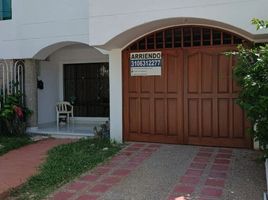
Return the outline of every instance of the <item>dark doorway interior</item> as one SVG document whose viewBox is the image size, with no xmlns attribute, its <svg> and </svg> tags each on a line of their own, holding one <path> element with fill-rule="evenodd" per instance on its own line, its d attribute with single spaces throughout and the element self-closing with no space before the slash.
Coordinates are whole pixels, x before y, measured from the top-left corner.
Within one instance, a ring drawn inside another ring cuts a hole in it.
<svg viewBox="0 0 268 200">
<path fill-rule="evenodd" d="M 71 102 L 74 106 L 74 116 L 79 117 L 109 117 L 109 63 L 86 63 L 84 64 L 64 64 L 64 97 L 65 101 Z"/>
</svg>

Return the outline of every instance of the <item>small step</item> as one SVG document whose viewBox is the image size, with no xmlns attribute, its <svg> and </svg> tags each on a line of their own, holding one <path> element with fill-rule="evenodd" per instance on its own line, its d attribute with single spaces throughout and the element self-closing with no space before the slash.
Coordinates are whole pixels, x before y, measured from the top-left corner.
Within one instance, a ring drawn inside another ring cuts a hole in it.
<svg viewBox="0 0 268 200">
<path fill-rule="evenodd" d="M 35 128 L 28 128 L 26 132 L 28 134 L 32 136 L 45 136 L 55 138 L 65 138 L 76 139 L 85 138 L 94 137 L 95 135 L 93 131 L 88 131 L 86 134 L 85 131 L 78 132 L 80 131 L 72 132 L 65 131 L 47 130 Z"/>
<path fill-rule="evenodd" d="M 78 134 L 62 133 L 38 133 L 30 132 L 32 133 L 27 132 L 32 136 L 37 136 L 37 135 L 41 136 L 45 136 L 53 138 L 59 138 L 63 139 L 61 138 L 75 139 L 88 138 L 92 138 L 96 136 L 93 134 Z"/>
</svg>

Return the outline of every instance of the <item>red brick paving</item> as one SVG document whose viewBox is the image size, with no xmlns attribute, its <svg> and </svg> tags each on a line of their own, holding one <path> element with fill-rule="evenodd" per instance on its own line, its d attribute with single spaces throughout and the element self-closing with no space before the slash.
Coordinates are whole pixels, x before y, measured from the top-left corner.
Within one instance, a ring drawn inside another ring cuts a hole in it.
<svg viewBox="0 0 268 200">
<path fill-rule="evenodd" d="M 179 185 L 175 187 L 173 191 L 176 193 L 186 194 L 190 194 L 194 192 L 195 188 L 194 186 Z"/>
<path fill-rule="evenodd" d="M 115 170 L 112 174 L 112 175 L 119 176 L 127 176 L 131 171 L 132 170 L 124 169 L 119 169 Z"/>
<path fill-rule="evenodd" d="M 231 149 L 219 149 L 219 153 L 226 153 L 230 154 L 234 151 Z"/>
<path fill-rule="evenodd" d="M 200 170 L 188 169 L 185 174 L 185 175 L 192 176 L 201 176 L 203 172 L 203 170 Z"/>
<path fill-rule="evenodd" d="M 27 178 L 37 173 L 38 166 L 43 162 L 46 156 L 47 151 L 52 148 L 61 144 L 71 143 L 74 140 L 66 139 L 46 139 L 33 144 L 28 145 L 23 147 L 9 152 L 0 157 L 0 164 L 1 162 L 0 169 L 0 195 L 6 193 L 9 189 L 17 187 L 26 182 Z"/>
<path fill-rule="evenodd" d="M 96 192 L 103 193 L 109 190 L 112 186 L 113 185 L 100 184 L 95 185 L 93 188 L 90 189 L 91 192 Z"/>
<path fill-rule="evenodd" d="M 134 147 L 130 146 L 132 147 L 128 147 L 128 148 L 124 150 L 129 151 L 135 151 L 135 152 L 140 150 L 140 148 Z"/>
<path fill-rule="evenodd" d="M 73 193 L 67 192 L 61 192 L 57 193 L 53 199 L 54 200 L 65 200 L 71 197 L 72 195 L 73 197 Z"/>
<path fill-rule="evenodd" d="M 68 188 L 70 190 L 80 190 L 86 187 L 88 185 L 86 183 L 78 182 L 74 182 L 76 183 L 72 183 Z"/>
<path fill-rule="evenodd" d="M 115 184 L 121 181 L 121 177 L 108 177 L 104 178 L 102 181 L 101 179 L 101 183 L 108 184 Z"/>
<path fill-rule="evenodd" d="M 85 176 L 84 176 L 80 179 L 83 181 L 95 181 L 100 177 L 97 175 L 87 175 Z"/>
<path fill-rule="evenodd" d="M 219 178 L 226 179 L 227 177 L 227 173 L 226 172 L 212 171 L 211 171 L 209 175 L 209 177 L 215 178 Z"/>
<path fill-rule="evenodd" d="M 211 188 L 207 187 L 205 188 L 201 191 L 201 193 L 202 195 L 212 197 L 220 197 L 222 195 L 223 191 L 222 189 L 215 188 Z"/>
<path fill-rule="evenodd" d="M 142 150 L 145 152 L 153 152 L 157 150 L 156 148 L 146 148 Z"/>
<path fill-rule="evenodd" d="M 228 165 L 219 165 L 213 164 L 215 165 L 212 165 L 211 169 L 213 170 L 222 171 L 226 171 L 230 168 L 229 167 Z"/>
<path fill-rule="evenodd" d="M 225 180 L 222 179 L 208 178 L 205 183 L 205 185 L 213 186 L 220 187 L 224 187 L 225 183 Z"/>
<path fill-rule="evenodd" d="M 220 153 L 216 155 L 216 158 L 221 158 L 230 159 L 232 155 L 230 154 L 224 154 Z"/>
<path fill-rule="evenodd" d="M 120 153 L 120 155 L 123 155 L 130 156 L 134 153 L 130 151 L 131 152 L 126 152 L 128 151 Z"/>
<path fill-rule="evenodd" d="M 211 148 L 201 147 L 185 172 L 185 175 L 181 176 L 169 194 L 166 200 L 177 200 L 179 196 L 182 199 L 186 199 L 209 200 L 218 200 L 222 197 L 225 184 L 225 180 L 228 176 L 232 155 L 233 149 Z M 180 196 L 183 194 L 188 194 L 188 197 Z"/>
<path fill-rule="evenodd" d="M 206 165 L 205 163 L 195 163 L 195 162 L 191 164 L 190 167 L 196 169 L 203 169 L 207 166 Z"/>
<path fill-rule="evenodd" d="M 200 180 L 200 178 L 198 177 L 182 176 L 180 182 L 181 180 L 181 183 L 189 184 L 193 184 L 193 185 L 198 183 Z"/>
<path fill-rule="evenodd" d="M 183 200 L 192 198 L 202 200 L 218 200 L 222 197 L 225 184 L 225 180 L 228 176 L 232 155 L 232 150 L 219 148 L 200 148 L 190 164 L 184 175 L 180 177 L 168 195 L 167 199 L 170 200 L 178 199 Z M 120 152 L 115 158 L 103 165 L 98 167 L 87 175 L 79 179 L 78 182 L 86 183 L 88 185 L 80 191 L 79 186 L 73 186 L 78 189 L 75 194 L 71 193 L 73 195 L 71 199 L 74 200 L 95 200 L 100 198 L 115 185 L 119 183 L 124 179 L 144 161 L 150 157 L 153 152 L 157 150 L 158 145 L 151 145 L 135 143 Z M 64 187 L 62 191 L 69 192 L 73 188 Z M 102 172 L 97 174 L 96 172 Z"/>
<path fill-rule="evenodd" d="M 224 159 L 215 159 L 214 163 L 217 164 L 230 164 L 230 160 Z"/>
<path fill-rule="evenodd" d="M 208 157 L 195 157 L 194 160 L 195 162 L 199 162 L 206 163 L 210 160 L 209 159 Z"/>
<path fill-rule="evenodd" d="M 143 147 L 147 144 L 139 143 L 135 143 L 137 144 L 133 144 L 132 147 Z"/>
<path fill-rule="evenodd" d="M 100 198 L 106 192 L 110 190 L 114 185 L 118 184 L 127 176 L 140 165 L 143 161 L 147 159 L 156 151 L 162 146 L 158 144 L 137 143 L 133 143 L 121 151 L 114 157 L 109 161 L 103 164 L 92 170 L 86 175 L 81 176 L 77 181 L 79 183 L 84 183 L 81 185 L 79 184 L 62 186 L 61 192 L 67 192 L 73 191 L 77 189 L 73 195 L 72 200 L 95 200 Z"/>
<path fill-rule="evenodd" d="M 210 157 L 212 154 L 213 153 L 201 152 L 197 154 L 197 156 L 204 157 Z"/>
<path fill-rule="evenodd" d="M 98 167 L 91 173 L 98 175 L 102 175 L 107 173 L 113 168 L 105 167 Z"/>
<path fill-rule="evenodd" d="M 140 163 L 137 163 L 129 162 L 121 166 L 121 168 L 125 168 L 131 170 L 135 169 L 136 167 L 137 169 L 137 165 L 138 167 Z"/>
</svg>

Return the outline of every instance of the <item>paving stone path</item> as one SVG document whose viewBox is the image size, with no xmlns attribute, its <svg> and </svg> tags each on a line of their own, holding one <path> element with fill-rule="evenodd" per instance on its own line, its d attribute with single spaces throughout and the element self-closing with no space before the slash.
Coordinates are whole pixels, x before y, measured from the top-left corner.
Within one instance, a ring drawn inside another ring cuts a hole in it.
<svg viewBox="0 0 268 200">
<path fill-rule="evenodd" d="M 230 165 L 232 161 L 233 155 L 233 150 L 231 149 L 204 148 L 201 147 L 196 155 L 193 159 L 191 163 L 186 170 L 183 176 L 179 177 L 178 181 L 170 193 L 170 196 L 166 199 L 171 200 L 175 200 L 179 198 L 183 200 L 183 199 L 187 199 L 210 200 L 218 200 L 222 197 L 225 185 L 225 182 L 229 175 L 230 169 Z"/>
<path fill-rule="evenodd" d="M 46 139 L 33 144 L 28 145 L 15 150 L 9 152 L 0 157 L 0 199 L 4 199 L 8 195 L 8 191 L 13 188 L 17 187 L 25 182 L 28 178 L 36 173 L 38 168 L 43 161 L 46 156 L 48 150 L 58 145 L 72 142 L 74 140 L 66 139 Z"/>
<path fill-rule="evenodd" d="M 114 185 L 118 184 L 134 170 L 145 160 L 151 156 L 153 152 L 157 151 L 162 145 L 156 144 L 146 144 L 136 143 L 122 150 L 119 154 L 114 157 L 108 162 L 103 165 L 97 167 L 93 170 L 86 174 L 81 177 L 74 182 L 65 186 L 58 192 L 51 197 L 51 199 L 58 200 L 93 200 L 100 199 L 104 193 L 111 189 Z"/>
<path fill-rule="evenodd" d="M 246 200 L 261 199 L 263 191 L 265 190 L 265 178 L 263 164 L 259 164 L 253 160 L 257 157 L 258 153 L 251 150 L 204 147 L 181 145 L 174 145 L 139 143 L 132 143 L 122 150 L 114 157 L 106 163 L 102 164 L 61 188 L 49 197 L 50 200 L 94 200 L 98 199 L 103 200 Z"/>
</svg>

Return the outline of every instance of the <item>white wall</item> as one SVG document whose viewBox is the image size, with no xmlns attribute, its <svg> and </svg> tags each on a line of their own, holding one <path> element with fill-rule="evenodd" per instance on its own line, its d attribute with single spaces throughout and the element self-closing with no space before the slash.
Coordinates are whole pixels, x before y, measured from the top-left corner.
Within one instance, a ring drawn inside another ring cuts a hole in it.
<svg viewBox="0 0 268 200">
<path fill-rule="evenodd" d="M 89 24 L 88 20 L 89 14 L 89 0 L 78 0 L 80 1 L 66 0 L 12 0 L 12 20 L 0 21 L 0 58 L 32 58 L 40 49 L 59 42 L 66 41 L 79 42 L 88 44 L 89 30 Z"/>
<path fill-rule="evenodd" d="M 46 59 L 44 58 L 65 44 L 60 44 L 53 47 L 48 53 L 41 56 L 36 54 L 41 50 L 49 46 L 64 42 L 74 42 L 83 43 L 92 46 L 101 46 L 106 49 L 123 48 L 126 44 L 145 33 L 168 26 L 186 24 L 209 24 L 235 30 L 235 32 L 241 32 L 250 39 L 257 41 L 266 40 L 268 37 L 260 34 L 268 31 L 256 32 L 255 27 L 250 24 L 250 20 L 254 17 L 268 19 L 267 7 L 268 9 L 268 4 L 267 0 L 192 0 L 138 0 L 134 1 L 118 0 L 109 1 L 105 0 L 81 0 L 77 1 L 71 0 L 12 0 L 12 20 L 0 21 L 0 58 L 11 59 L 27 58 Z"/>
<path fill-rule="evenodd" d="M 268 33 L 268 31 L 264 31 L 256 32 L 255 27 L 250 24 L 251 19 L 255 17 L 263 19 L 268 19 L 268 11 L 267 13 L 268 4 L 268 0 L 201 0 L 164 0 L 138 0 L 134 1 L 116 0 L 111 1 L 103 0 L 92 0 L 90 4 L 90 19 L 89 24 L 90 30 L 90 45 L 104 45 L 113 38 L 122 33 L 135 27 L 144 25 L 144 24 L 159 20 L 163 20 L 162 26 L 160 21 L 157 26 L 153 26 L 143 30 L 150 31 L 165 26 L 179 25 L 184 24 L 191 24 L 192 18 L 197 19 L 204 19 L 202 20 L 195 20 L 195 23 L 202 24 L 209 20 L 212 26 L 226 26 L 226 29 L 232 29 L 232 27 L 236 27 L 236 32 L 240 31 L 244 34 L 253 39 L 257 39 L 256 34 Z M 115 44 L 109 46 L 110 49 L 114 48 L 123 47 L 127 41 L 123 41 L 121 45 Z M 134 40 L 134 36 L 131 37 L 127 35 L 122 35 L 121 39 L 124 40 L 124 36 Z M 136 36 L 146 33 L 142 30 L 135 35 Z M 164 21 L 169 19 L 175 19 L 167 23 Z M 130 31 L 135 34 L 135 29 Z M 120 43 L 120 40 L 115 41 Z M 266 39 L 268 38 L 266 34 Z"/>
<path fill-rule="evenodd" d="M 44 90 L 38 90 L 38 124 L 48 123 L 56 121 L 56 115 L 55 106 L 57 102 L 63 99 L 63 67 L 62 69 L 63 64 L 74 63 L 83 63 L 108 62 L 108 55 L 104 55 L 94 48 L 84 45 L 71 45 L 71 46 L 63 48 L 57 51 L 48 57 L 48 61 L 44 61 L 40 62 L 39 74 L 38 78 L 44 82 Z"/>
<path fill-rule="evenodd" d="M 117 141 L 118 142 L 122 142 L 123 136 L 123 98 L 122 93 L 123 95 L 122 86 L 122 64 L 121 49 L 113 49 L 109 54 L 109 67 L 110 89 L 110 133 L 111 139 L 113 139 Z"/>
<path fill-rule="evenodd" d="M 59 84 L 58 80 L 59 74 L 59 70 L 58 63 L 54 61 L 41 61 L 40 64 L 38 71 L 38 79 L 43 81 L 44 85 L 44 89 L 42 90 L 38 89 L 38 124 L 47 123 L 51 122 L 56 121 L 56 117 L 55 106 L 56 102 L 60 99 L 58 98 L 59 92 Z"/>
</svg>

